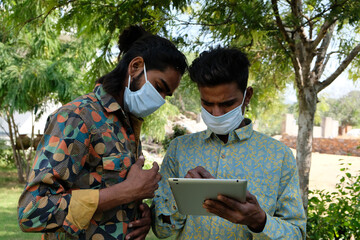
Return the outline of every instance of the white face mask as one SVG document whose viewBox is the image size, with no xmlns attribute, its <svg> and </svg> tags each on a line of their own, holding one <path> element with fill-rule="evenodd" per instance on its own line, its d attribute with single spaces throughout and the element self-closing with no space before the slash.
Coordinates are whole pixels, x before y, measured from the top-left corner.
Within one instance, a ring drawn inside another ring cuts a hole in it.
<svg viewBox="0 0 360 240">
<path fill-rule="evenodd" d="M 201 108 L 201 115 L 204 122 L 210 130 L 216 134 L 223 135 L 225 135 L 236 129 L 240 125 L 244 118 L 243 114 L 242 113 L 242 106 L 244 102 L 246 94 L 246 90 L 245 90 L 243 99 L 241 105 L 240 105 L 226 114 L 219 116 L 214 116 L 207 111 L 207 110 L 202 107 Z"/>
<path fill-rule="evenodd" d="M 140 89 L 134 92 L 130 90 L 130 82 L 131 78 L 129 74 L 128 87 L 125 88 L 124 97 L 124 106 L 126 111 L 131 113 L 137 117 L 145 117 L 151 114 L 163 105 L 165 101 L 159 93 L 148 80 L 147 77 L 145 64 L 144 62 L 144 67 L 145 83 Z"/>
</svg>

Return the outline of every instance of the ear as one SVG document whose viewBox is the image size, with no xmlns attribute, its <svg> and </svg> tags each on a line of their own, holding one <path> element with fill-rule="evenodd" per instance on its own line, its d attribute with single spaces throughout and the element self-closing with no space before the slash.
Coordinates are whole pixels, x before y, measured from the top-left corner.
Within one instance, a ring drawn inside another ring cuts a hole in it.
<svg viewBox="0 0 360 240">
<path fill-rule="evenodd" d="M 244 102 L 245 107 L 249 105 L 251 99 L 253 94 L 253 89 L 250 85 L 246 90 L 246 94 Z"/>
<path fill-rule="evenodd" d="M 132 59 L 128 66 L 128 75 L 132 76 L 130 77 L 133 78 L 135 76 L 139 75 L 143 70 L 144 68 L 144 59 L 141 57 L 139 56 Z"/>
</svg>

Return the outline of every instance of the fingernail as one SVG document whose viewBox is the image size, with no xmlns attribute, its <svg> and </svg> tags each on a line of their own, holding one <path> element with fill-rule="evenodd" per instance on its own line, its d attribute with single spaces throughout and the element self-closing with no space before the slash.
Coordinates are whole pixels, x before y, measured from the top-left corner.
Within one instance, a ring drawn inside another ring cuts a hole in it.
<svg viewBox="0 0 360 240">
<path fill-rule="evenodd" d="M 129 224 L 129 228 L 132 228 L 134 226 L 131 224 Z M 129 236 L 129 238 L 130 238 L 130 237 Z"/>
<path fill-rule="evenodd" d="M 126 240 L 127 238 L 128 240 L 132 238 L 130 236 L 126 236 Z"/>
</svg>

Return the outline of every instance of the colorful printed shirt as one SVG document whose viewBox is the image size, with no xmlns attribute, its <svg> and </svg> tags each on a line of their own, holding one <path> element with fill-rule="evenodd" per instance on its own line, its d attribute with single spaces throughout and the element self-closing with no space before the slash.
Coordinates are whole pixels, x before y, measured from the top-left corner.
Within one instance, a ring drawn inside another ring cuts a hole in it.
<svg viewBox="0 0 360 240">
<path fill-rule="evenodd" d="M 155 218 L 153 230 L 157 236 L 163 238 L 177 233 L 177 239 L 305 239 L 306 218 L 303 207 L 299 187 L 298 172 L 296 162 L 290 149 L 280 142 L 261 133 L 254 131 L 250 119 L 245 119 L 247 125 L 230 133 L 228 142 L 224 143 L 213 133 L 209 130 L 179 137 L 172 141 L 162 164 L 161 171 L 162 179 L 159 183 L 159 188 L 155 193 L 153 214 Z M 234 224 L 217 216 L 184 216 L 179 213 L 169 185 L 167 179 L 171 177 L 184 177 L 189 170 L 197 166 L 201 166 L 208 170 L 215 178 L 222 179 L 236 178 L 248 180 L 248 191 L 257 197 L 258 202 L 267 215 L 267 220 L 264 230 L 260 233 L 254 233 L 245 225 Z M 161 215 L 170 215 L 171 224 L 163 223 Z"/>
<path fill-rule="evenodd" d="M 137 214 L 137 204 L 133 203 L 126 204 L 105 212 L 95 212 L 98 206 L 99 190 L 125 180 L 128 171 L 137 158 L 138 153 L 142 150 L 135 131 L 140 130 L 141 121 L 125 114 L 114 98 L 103 90 L 102 85 L 98 84 L 92 93 L 80 97 L 62 107 L 49 116 L 45 129 L 44 135 L 38 147 L 32 169 L 24 191 L 19 200 L 18 212 L 19 224 L 22 230 L 29 232 L 36 231 L 45 232 L 42 239 L 125 239 L 128 223 L 134 220 Z"/>
</svg>

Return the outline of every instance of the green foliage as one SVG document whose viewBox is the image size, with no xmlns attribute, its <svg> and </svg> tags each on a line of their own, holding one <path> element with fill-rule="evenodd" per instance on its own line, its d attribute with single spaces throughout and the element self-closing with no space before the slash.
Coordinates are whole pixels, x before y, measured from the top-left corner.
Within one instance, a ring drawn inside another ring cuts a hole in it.
<svg viewBox="0 0 360 240">
<path fill-rule="evenodd" d="M 113 69 L 117 54 L 113 47 L 117 44 L 118 35 L 128 26 L 135 24 L 141 24 L 148 30 L 154 33 L 160 32 L 165 35 L 168 35 L 168 31 L 164 24 L 170 19 L 171 12 L 173 7 L 180 9 L 186 5 L 188 1 L 180 1 L 158 0 L 150 1 L 120 0 L 97 1 L 91 0 L 65 1 L 53 0 L 45 1 L 22 0 L 12 4 L 11 25 L 16 26 L 17 31 L 28 24 L 35 28 L 42 25 L 48 19 L 52 19 L 50 27 L 54 34 L 59 35 L 64 34 L 83 39 L 92 44 L 88 44 L 86 48 L 81 48 L 93 53 L 92 57 L 87 59 L 90 61 L 86 68 L 87 73 L 83 80 L 83 83 L 94 83 L 96 79 Z M 85 90 L 92 90 L 88 88 Z"/>
<path fill-rule="evenodd" d="M 171 141 L 177 137 L 180 136 L 187 134 L 187 129 L 181 126 L 176 124 L 177 125 L 174 125 L 172 129 L 173 129 L 173 134 L 172 134 L 169 136 L 165 136 L 165 139 L 161 142 L 163 147 L 165 151 L 167 150 Z"/>
<path fill-rule="evenodd" d="M 360 170 L 357 175 L 353 175 L 347 172 L 348 168 L 343 166 L 340 170 L 344 173 L 344 175 L 336 186 L 336 191 L 332 192 L 321 190 L 310 191 L 310 195 L 308 209 L 307 233 L 308 239 L 350 239 L 352 235 L 356 239 L 360 239 Z"/>
<path fill-rule="evenodd" d="M 13 153 L 11 147 L 6 144 L 5 140 L 1 140 L 0 138 L 0 167 L 15 167 L 13 156 Z"/>
<path fill-rule="evenodd" d="M 65 36 L 59 37 L 51 33 L 48 24 L 44 23 L 35 32 L 30 28 L 23 28 L 23 31 L 17 34 L 13 33 L 13 38 L 8 38 L 6 42 L 0 44 L 0 51 L 1 55 L 6 56 L 0 59 L 0 104 L 2 107 L 9 106 L 11 111 L 16 111 L 23 112 L 40 108 L 51 98 L 64 103 L 70 100 L 77 95 L 77 90 L 81 88 L 76 84 L 81 77 L 83 71 L 83 67 L 88 60 L 84 53 L 79 54 L 79 47 L 83 46 L 83 42 L 71 38 L 71 36 Z"/>
<path fill-rule="evenodd" d="M 360 124 L 360 91 L 353 91 L 339 99 L 330 99 L 328 100 L 329 104 L 329 109 L 327 113 L 328 115 L 329 116 L 339 121 L 341 126 L 351 125 L 355 126 L 359 126 Z"/>
<path fill-rule="evenodd" d="M 325 97 L 320 97 L 318 102 L 316 111 L 315 116 L 314 123 L 316 126 L 320 126 L 323 117 L 326 117 L 326 114 L 332 106 L 330 104 L 327 98 Z"/>
<path fill-rule="evenodd" d="M 196 113 L 199 113 L 201 108 L 200 99 L 200 94 L 197 87 L 196 83 L 192 82 L 190 79 L 189 75 L 186 73 L 182 78 L 178 88 L 177 89 L 174 93 L 174 97 L 170 99 L 170 103 L 177 107 L 178 108 L 180 112 L 184 113 L 188 111 Z"/>
<path fill-rule="evenodd" d="M 167 120 L 173 116 L 177 115 L 180 111 L 175 106 L 166 101 L 166 102 L 161 108 L 145 118 L 143 123 L 141 132 L 146 136 L 144 137 L 148 139 L 146 140 L 162 141 L 165 137 L 165 125 L 167 122 Z"/>
<path fill-rule="evenodd" d="M 283 119 L 283 115 L 287 113 L 288 105 L 284 104 L 282 99 L 278 97 L 274 97 L 276 98 L 272 99 L 271 104 L 268 108 L 264 108 L 262 112 L 258 113 L 258 114 L 255 119 L 255 123 L 258 123 L 258 130 L 261 132 L 270 136 L 279 135 L 281 134 L 281 128 Z"/>
</svg>

